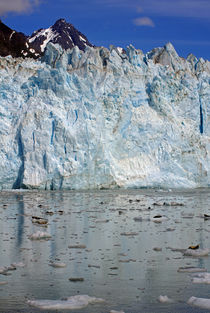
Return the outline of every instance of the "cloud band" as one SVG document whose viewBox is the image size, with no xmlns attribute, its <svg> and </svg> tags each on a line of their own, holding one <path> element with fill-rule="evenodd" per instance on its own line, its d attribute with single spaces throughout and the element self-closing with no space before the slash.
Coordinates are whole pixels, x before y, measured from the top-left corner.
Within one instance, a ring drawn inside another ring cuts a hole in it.
<svg viewBox="0 0 210 313">
<path fill-rule="evenodd" d="M 16 13 L 23 13 L 30 12 L 33 8 L 39 4 L 39 0 L 4 0 L 0 0 L 0 15 L 4 15 L 4 14 L 13 12 Z"/>
<path fill-rule="evenodd" d="M 151 27 L 155 27 L 155 25 L 151 18 L 147 17 L 141 17 L 134 19 L 133 22 L 136 26 L 144 26 Z"/>
</svg>

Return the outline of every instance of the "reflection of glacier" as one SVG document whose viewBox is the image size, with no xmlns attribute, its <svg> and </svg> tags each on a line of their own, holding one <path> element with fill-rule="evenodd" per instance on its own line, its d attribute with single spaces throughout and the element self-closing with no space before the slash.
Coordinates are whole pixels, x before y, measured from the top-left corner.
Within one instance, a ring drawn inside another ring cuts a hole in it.
<svg viewBox="0 0 210 313">
<path fill-rule="evenodd" d="M 210 156 L 209 152 L 210 138 L 209 109 L 210 97 L 210 62 L 196 59 L 192 54 L 185 60 L 179 57 L 171 44 L 167 44 L 164 48 L 158 48 L 145 55 L 139 50 L 135 50 L 132 46 L 128 47 L 126 53 L 113 47 L 109 50 L 104 48 L 87 48 L 85 54 L 76 47 L 65 52 L 58 46 L 49 44 L 42 63 L 38 61 L 5 58 L 1 58 L 0 79 L 1 122 L 0 139 L 1 143 L 0 158 L 0 187 L 7 188 L 76 189 L 126 187 L 191 187 L 208 186 L 210 182 Z"/>
</svg>

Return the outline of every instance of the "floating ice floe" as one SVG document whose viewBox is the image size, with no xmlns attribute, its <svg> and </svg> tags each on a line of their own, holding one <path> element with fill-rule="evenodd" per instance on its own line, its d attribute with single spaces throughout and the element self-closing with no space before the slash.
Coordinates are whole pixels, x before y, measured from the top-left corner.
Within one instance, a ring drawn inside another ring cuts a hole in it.
<svg viewBox="0 0 210 313">
<path fill-rule="evenodd" d="M 183 254 L 185 256 L 199 257 L 208 256 L 209 252 L 209 249 L 199 249 L 201 248 L 194 250 L 189 248 L 185 250 Z"/>
<path fill-rule="evenodd" d="M 51 238 L 51 235 L 46 232 L 38 231 L 36 232 L 28 237 L 30 238 L 28 239 L 35 240 L 47 240 Z"/>
<path fill-rule="evenodd" d="M 17 269 L 17 267 L 24 267 L 25 265 L 24 263 L 20 262 L 18 263 L 12 263 L 11 265 L 7 266 L 0 267 L 0 274 L 7 274 L 8 271 L 12 271 Z"/>
<path fill-rule="evenodd" d="M 75 295 L 77 296 L 72 296 L 68 298 L 65 300 L 28 300 L 27 303 L 31 306 L 44 310 L 62 310 L 67 309 L 72 310 L 77 309 L 81 309 L 87 306 L 88 306 L 88 304 L 102 303 L 106 300 L 99 298 L 91 297 L 87 295 Z"/>
<path fill-rule="evenodd" d="M 174 301 L 166 295 L 162 296 L 164 295 L 160 295 L 158 298 L 158 301 L 161 303 L 171 303 Z"/>
<path fill-rule="evenodd" d="M 7 267 L 7 271 L 12 271 L 17 269 L 17 267 L 13 264 L 11 264 L 11 265 Z"/>
<path fill-rule="evenodd" d="M 188 301 L 187 303 L 193 306 L 199 307 L 205 309 L 210 309 L 210 299 L 206 298 L 199 298 L 192 296 Z"/>
<path fill-rule="evenodd" d="M 4 274 L 8 271 L 8 267 L 0 267 L 0 274 Z"/>
<path fill-rule="evenodd" d="M 205 284 L 210 284 L 210 273 L 201 273 L 199 274 L 198 274 L 194 276 L 193 277 L 192 281 L 193 283 L 202 284 L 202 283 Z"/>
<path fill-rule="evenodd" d="M 65 268 L 66 266 L 66 264 L 61 262 L 50 262 L 49 265 L 55 268 Z"/>
<path fill-rule="evenodd" d="M 207 272 L 207 269 L 203 268 L 193 267 L 181 267 L 176 271 L 182 273 L 182 272 L 193 273 L 203 272 Z"/>
</svg>

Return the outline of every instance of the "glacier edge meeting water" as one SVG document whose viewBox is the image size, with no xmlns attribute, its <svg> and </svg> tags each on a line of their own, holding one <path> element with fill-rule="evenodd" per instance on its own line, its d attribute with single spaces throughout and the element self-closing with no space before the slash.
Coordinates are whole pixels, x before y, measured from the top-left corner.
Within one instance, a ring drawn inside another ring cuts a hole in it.
<svg viewBox="0 0 210 313">
<path fill-rule="evenodd" d="M 48 44 L 46 52 L 41 61 L 8 57 L 1 57 L 0 112 L 1 119 L 0 140 L 0 189 L 32 188 L 41 189 L 80 189 L 160 187 L 165 188 L 186 188 L 209 187 L 210 180 L 210 62 L 201 59 L 197 60 L 192 54 L 186 60 L 178 56 L 173 46 L 169 42 L 164 48 L 157 48 L 146 54 L 130 45 L 126 51 L 112 46 L 108 49 L 101 47 L 87 47 L 84 53 L 77 48 L 65 51 L 58 45 Z"/>
</svg>

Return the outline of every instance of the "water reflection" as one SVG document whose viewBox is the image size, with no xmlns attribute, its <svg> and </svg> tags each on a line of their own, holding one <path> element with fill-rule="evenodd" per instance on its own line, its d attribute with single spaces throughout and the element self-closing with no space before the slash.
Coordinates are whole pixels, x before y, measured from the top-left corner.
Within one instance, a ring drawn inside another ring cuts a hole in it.
<svg viewBox="0 0 210 313">
<path fill-rule="evenodd" d="M 21 195 L 17 195 L 16 197 L 17 201 L 17 205 L 18 217 L 17 216 L 18 222 L 17 220 L 18 225 L 17 240 L 17 245 L 18 247 L 21 246 L 23 238 L 24 226 L 24 205 L 23 196 Z"/>
<path fill-rule="evenodd" d="M 199 243 L 201 247 L 209 248 L 209 221 L 204 221 L 202 215 L 208 211 L 210 198 L 208 190 L 199 190 L 190 192 L 159 192 L 146 190 L 122 191 L 77 192 L 26 192 L 12 193 L 4 192 L 0 193 L 1 203 L 7 203 L 6 209 L 1 207 L 0 223 L 1 237 L 0 246 L 2 253 L 0 257 L 0 266 L 7 266 L 14 262 L 23 262 L 25 267 L 12 272 L 7 276 L 0 275 L 0 281 L 5 280 L 9 283 L 0 291 L 0 312 L 16 312 L 17 307 L 25 312 L 38 312 L 28 307 L 25 298 L 41 298 L 56 299 L 62 297 L 67 297 L 78 293 L 105 298 L 107 302 L 98 308 L 90 307 L 81 312 L 101 313 L 116 309 L 131 312 L 180 312 L 180 300 L 182 304 L 181 310 L 187 312 L 200 312 L 186 305 L 186 300 L 192 295 L 208 297 L 210 290 L 208 286 L 198 286 L 192 285 L 189 275 L 177 273 L 177 269 L 182 266 L 205 267 L 210 272 L 210 263 L 209 258 L 184 258 L 180 252 L 173 252 L 170 248 L 186 248 L 190 245 Z M 47 241 L 30 241 L 29 235 L 38 231 L 49 232 L 53 239 Z M 158 303 L 157 299 L 160 294 L 166 294 L 175 300 L 175 304 L 169 308 Z M 33 224 L 31 219 L 34 215 L 48 219 L 48 227 Z M 55 269 L 49 266 L 49 261 L 66 262 L 66 268 Z M 167 221 L 160 223 L 153 223 L 152 218 L 158 214 L 168 217 Z M 69 281 L 69 277 L 84 277 L 84 282 L 75 284 Z M 73 245 L 85 245 L 86 248 L 76 249 L 68 248 Z M 162 205 L 169 202 L 182 203 L 182 206 Z M 142 222 L 135 222 L 133 217 L 142 217 Z M 46 214 L 47 210 L 54 213 L 51 215 Z"/>
</svg>

